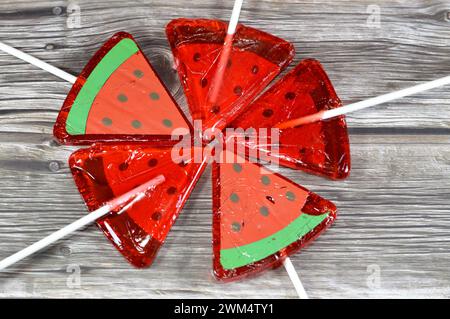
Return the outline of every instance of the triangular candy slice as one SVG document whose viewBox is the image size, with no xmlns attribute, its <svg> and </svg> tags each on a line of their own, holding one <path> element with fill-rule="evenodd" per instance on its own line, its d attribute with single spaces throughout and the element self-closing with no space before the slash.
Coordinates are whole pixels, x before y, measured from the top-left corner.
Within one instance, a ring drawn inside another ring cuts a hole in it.
<svg viewBox="0 0 450 319">
<path fill-rule="evenodd" d="M 328 77 L 319 62 L 315 60 L 304 60 L 284 77 L 275 84 L 252 104 L 246 112 L 239 116 L 230 126 L 246 129 L 251 128 L 271 128 L 282 122 L 312 114 L 324 110 L 340 107 L 341 103 Z M 345 117 L 341 116 L 337 118 L 305 125 L 295 128 L 284 129 L 280 131 L 279 140 L 279 149 L 272 155 L 277 157 L 280 164 L 295 169 L 300 169 L 334 179 L 339 179 L 347 177 L 350 171 L 350 154 L 349 141 Z M 253 147 L 252 141 L 246 141 L 248 146 Z"/>
<path fill-rule="evenodd" d="M 279 266 L 284 258 L 294 253 L 314 239 L 334 221 L 336 216 L 336 208 L 334 204 L 326 200 L 285 178 L 268 170 L 257 164 L 237 161 L 236 163 L 229 163 L 213 164 L 213 205 L 214 211 L 213 224 L 214 272 L 217 278 L 223 280 L 230 280 L 256 273 L 268 268 Z"/>
<path fill-rule="evenodd" d="M 121 32 L 111 37 L 94 56 L 81 73 L 72 88 L 60 112 L 54 128 L 54 135 L 61 143 L 80 144 L 88 144 L 95 141 L 141 140 L 149 141 L 170 140 L 172 131 L 177 128 L 184 128 L 188 134 L 190 125 L 179 108 L 130 34 Z"/>
<path fill-rule="evenodd" d="M 175 19 L 168 24 L 166 30 L 167 36 L 172 49 L 175 61 L 191 112 L 193 120 L 202 120 L 204 129 L 214 127 L 220 129 L 224 127 L 244 109 L 292 60 L 294 53 L 294 49 L 291 43 L 267 33 L 239 24 L 235 33 L 228 61 L 223 76 L 223 84 L 220 88 L 218 98 L 213 104 L 209 97 L 215 72 L 224 43 L 227 29 L 227 23 L 217 20 L 195 19 Z"/>
<path fill-rule="evenodd" d="M 178 164 L 173 161 L 171 155 L 171 148 L 157 148 L 139 145 L 107 145 L 98 144 L 90 148 L 77 151 L 70 156 L 69 164 L 77 186 L 90 211 L 97 209 L 106 202 L 135 188 L 160 174 L 164 175 L 165 181 L 146 197 L 135 204 L 121 214 L 112 214 L 99 220 L 97 224 L 116 247 L 132 264 L 138 267 L 144 267 L 150 265 L 194 187 L 205 165 L 183 162 Z"/>
</svg>

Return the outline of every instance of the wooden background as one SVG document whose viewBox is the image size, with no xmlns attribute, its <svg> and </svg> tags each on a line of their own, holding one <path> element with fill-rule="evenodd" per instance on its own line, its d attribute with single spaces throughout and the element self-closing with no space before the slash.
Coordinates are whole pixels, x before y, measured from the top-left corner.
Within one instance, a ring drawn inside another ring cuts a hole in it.
<svg viewBox="0 0 450 319">
<path fill-rule="evenodd" d="M 351 177 L 344 181 L 336 182 L 285 169 L 281 170 L 283 174 L 336 203 L 340 212 L 338 222 L 312 245 L 291 258 L 312 298 L 411 297 L 450 297 L 450 215 L 449 211 L 450 189 L 450 88 L 446 87 L 354 114 L 348 117 L 353 166 Z M 450 0 L 272 1 L 246 0 L 242 14 L 242 22 L 282 37 L 294 43 L 297 51 L 296 62 L 307 57 L 321 59 L 345 104 L 450 74 Z M 245 298 L 258 297 L 295 298 L 296 294 L 283 267 L 255 278 L 231 284 L 219 284 L 211 277 L 211 198 L 210 171 L 206 172 L 170 234 L 155 263 L 150 269 L 137 270 L 130 267 L 95 227 L 91 226 L 34 257 L 0 274 L 0 297 L 182 297 Z M 0 52 L 0 259 L 5 257 L 85 214 L 85 208 L 72 180 L 66 162 L 69 155 L 75 148 L 58 145 L 52 138 L 52 126 L 70 85 L 57 78 Z M 233 0 L 77 1 L 81 12 L 80 28 L 68 28 L 67 1 L 34 1 L 0 0 L 0 40 L 41 58 L 76 75 L 103 42 L 116 31 L 125 30 L 133 34 L 181 104 L 186 104 L 175 72 L 171 68 L 171 55 L 164 33 L 165 24 L 176 17 L 204 17 L 228 19 Z M 381 10 L 379 29 L 367 23 L 372 6 L 377 5 Z"/>
</svg>

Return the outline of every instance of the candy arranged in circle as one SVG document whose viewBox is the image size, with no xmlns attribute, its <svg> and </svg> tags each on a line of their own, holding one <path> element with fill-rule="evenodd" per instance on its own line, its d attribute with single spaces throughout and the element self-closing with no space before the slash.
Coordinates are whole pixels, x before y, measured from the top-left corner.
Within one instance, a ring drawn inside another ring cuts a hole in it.
<svg viewBox="0 0 450 319">
<path fill-rule="evenodd" d="M 166 142 L 173 129 L 182 128 L 189 132 L 191 127 L 130 35 L 121 32 L 109 40 L 88 64 L 74 85 L 59 115 L 54 132 L 61 142 L 84 144 L 100 142 L 86 149 L 73 153 L 69 162 L 77 186 L 90 210 L 94 210 L 116 197 L 128 192 L 158 175 L 164 175 L 164 182 L 120 214 L 115 211 L 98 221 L 98 225 L 117 248 L 134 266 L 143 267 L 151 264 L 186 201 L 205 168 L 207 162 L 196 161 L 192 153 L 180 162 L 175 162 L 173 150 Z M 240 158 L 237 162 L 226 164 L 213 164 L 213 184 L 214 272 L 218 278 L 226 280 L 238 278 L 280 265 L 281 260 L 312 240 L 334 220 L 336 212 L 334 205 L 277 174 Z M 214 62 L 223 44 L 226 25 L 220 21 L 180 19 L 169 24 L 167 31 L 194 119 L 204 119 L 207 127 L 225 128 L 248 104 L 292 59 L 293 49 L 290 43 L 260 31 L 239 25 L 226 65 L 224 86 L 221 90 L 217 101 L 210 103 L 209 94 L 214 85 Z M 297 103 L 302 92 L 294 85 L 280 85 L 284 91 L 273 101 L 253 107 L 256 111 L 248 124 L 256 123 L 269 128 L 281 118 L 277 103 L 282 97 L 283 103 Z M 310 77 L 318 76 L 310 94 L 314 105 L 327 105 L 328 91 L 324 89 L 324 76 L 315 70 Z M 308 155 L 308 146 L 302 145 L 299 152 Z M 198 41 L 191 41 L 194 34 Z M 245 141 L 253 139 L 251 135 Z"/>
</svg>

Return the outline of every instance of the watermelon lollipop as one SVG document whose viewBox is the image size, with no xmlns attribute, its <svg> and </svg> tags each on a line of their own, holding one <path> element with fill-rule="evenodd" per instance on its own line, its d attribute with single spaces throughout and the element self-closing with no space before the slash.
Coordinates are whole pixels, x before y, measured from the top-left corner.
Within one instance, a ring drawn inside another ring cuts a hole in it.
<svg viewBox="0 0 450 319">
<path fill-rule="evenodd" d="M 203 120 L 203 129 L 214 128 L 222 129 L 234 119 L 248 104 L 259 93 L 291 62 L 294 55 L 293 45 L 286 41 L 264 32 L 239 24 L 234 35 L 231 50 L 221 83 L 220 94 L 217 100 L 213 101 L 209 99 L 212 85 L 220 85 L 212 80 L 218 66 L 219 56 L 224 45 L 227 29 L 227 23 L 217 20 L 195 19 L 177 19 L 170 22 L 166 28 L 167 37 L 171 46 L 181 82 L 184 88 L 193 119 Z"/>
<path fill-rule="evenodd" d="M 179 214 L 186 200 L 204 169 L 205 165 L 188 162 L 175 163 L 172 158 L 172 148 L 140 145 L 131 145 L 99 144 L 90 148 L 77 151 L 70 156 L 69 164 L 77 186 L 90 211 L 96 210 L 107 202 L 133 189 L 160 174 L 164 174 L 165 180 L 158 188 L 121 214 L 109 215 L 96 222 L 110 240 L 125 257 L 135 266 L 142 267 L 150 265 L 172 226 Z"/>
<path fill-rule="evenodd" d="M 309 59 L 303 61 L 250 105 L 247 111 L 242 114 L 232 123 L 230 127 L 239 127 L 244 129 L 253 128 L 269 128 L 286 121 L 316 113 L 322 111 L 340 107 L 341 103 L 327 75 L 318 61 Z M 279 136 L 279 146 L 275 155 L 269 152 L 268 156 L 276 156 L 280 164 L 295 169 L 300 169 L 335 179 L 339 179 L 347 177 L 350 171 L 350 154 L 348 133 L 345 118 L 341 117 L 297 127 L 282 129 Z M 258 147 L 252 140 L 244 142 L 248 148 Z"/>
<path fill-rule="evenodd" d="M 213 165 L 213 199 L 214 215 L 213 219 L 214 249 L 214 272 L 217 278 L 224 280 L 234 279 L 258 272 L 271 267 L 278 266 L 284 258 L 295 252 L 315 238 L 333 222 L 336 216 L 336 209 L 335 205 L 289 180 L 258 165 L 241 159 L 234 163 L 222 163 Z"/>
<path fill-rule="evenodd" d="M 54 135 L 61 143 L 80 144 L 89 144 L 95 141 L 108 141 L 123 140 L 166 141 L 171 139 L 171 134 L 175 128 L 182 128 L 187 133 L 191 130 L 191 126 L 130 34 L 119 32 L 109 39 L 95 55 L 80 74 L 67 97 L 57 119 L 54 129 Z"/>
</svg>

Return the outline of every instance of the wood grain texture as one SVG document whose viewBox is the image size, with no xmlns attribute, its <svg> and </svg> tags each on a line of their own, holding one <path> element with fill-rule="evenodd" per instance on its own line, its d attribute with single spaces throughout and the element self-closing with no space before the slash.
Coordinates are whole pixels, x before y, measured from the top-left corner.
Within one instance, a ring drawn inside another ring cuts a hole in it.
<svg viewBox="0 0 450 319">
<path fill-rule="evenodd" d="M 450 178 L 450 89 L 446 87 L 354 114 L 349 117 L 353 166 L 351 178 L 337 182 L 285 169 L 279 170 L 288 177 L 336 203 L 340 214 L 334 226 L 313 244 L 292 258 L 307 291 L 312 298 L 373 297 L 450 297 L 450 217 L 449 210 Z M 348 103 L 450 74 L 450 5 L 448 0 L 383 1 L 379 0 L 341 1 L 274 1 L 246 0 L 241 21 L 294 42 L 297 51 L 296 62 L 309 56 L 322 61 L 343 100 Z M 210 174 L 207 170 L 170 234 L 155 263 L 150 269 L 137 270 L 130 267 L 93 225 L 68 239 L 0 274 L 0 297 L 98 297 L 177 298 L 181 297 L 246 298 L 258 297 L 279 298 L 295 298 L 295 292 L 284 269 L 278 269 L 249 280 L 228 284 L 218 284 L 211 276 L 211 196 Z M 59 145 L 51 139 L 52 126 L 70 85 L 0 52 L 0 258 L 5 257 L 83 215 L 85 208 L 72 180 L 66 162 L 74 148 Z M 67 1 L 24 1 L 0 0 L 0 40 L 41 58 L 76 75 L 102 43 L 116 31 L 125 30 L 134 35 L 180 104 L 186 105 L 176 73 L 171 68 L 171 54 L 164 35 L 164 25 L 175 17 L 193 17 L 228 18 L 232 1 L 195 1 L 189 0 L 159 1 L 77 1 L 81 9 L 81 28 L 67 28 Z M 381 10 L 380 28 L 369 28 L 367 7 L 376 4 Z M 72 270 L 81 268 L 81 283 L 74 286 Z M 380 272 L 380 285 L 372 284 L 373 271 Z"/>
</svg>

